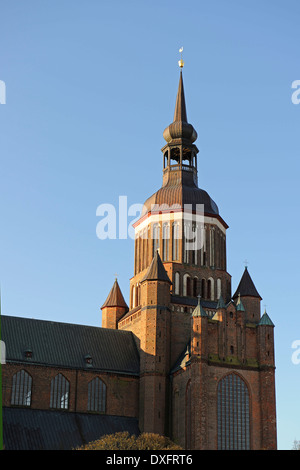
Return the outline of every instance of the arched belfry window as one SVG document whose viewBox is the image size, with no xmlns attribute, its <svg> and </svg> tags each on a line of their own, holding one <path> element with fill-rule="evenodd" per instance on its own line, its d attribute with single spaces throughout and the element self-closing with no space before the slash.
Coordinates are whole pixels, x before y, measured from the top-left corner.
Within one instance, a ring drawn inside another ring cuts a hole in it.
<svg viewBox="0 0 300 470">
<path fill-rule="evenodd" d="M 98 376 L 89 382 L 88 387 L 88 411 L 101 413 L 105 413 L 106 409 L 106 385 Z"/>
<path fill-rule="evenodd" d="M 15 374 L 13 376 L 12 384 L 12 388 L 11 405 L 20 406 L 25 406 L 29 407 L 31 404 L 32 377 L 24 370 L 20 370 Z"/>
<path fill-rule="evenodd" d="M 248 388 L 244 380 L 238 374 L 232 373 L 222 378 L 218 384 L 217 397 L 217 418 L 218 440 L 218 450 L 250 450 L 250 400 Z"/>
<path fill-rule="evenodd" d="M 51 381 L 50 404 L 50 408 L 59 409 L 68 409 L 69 401 L 69 381 L 60 373 L 54 377 Z"/>
<path fill-rule="evenodd" d="M 172 162 L 175 161 L 178 163 L 180 163 L 180 148 L 176 147 L 175 147 L 171 149 L 170 156 L 170 163 L 173 164 Z"/>
</svg>

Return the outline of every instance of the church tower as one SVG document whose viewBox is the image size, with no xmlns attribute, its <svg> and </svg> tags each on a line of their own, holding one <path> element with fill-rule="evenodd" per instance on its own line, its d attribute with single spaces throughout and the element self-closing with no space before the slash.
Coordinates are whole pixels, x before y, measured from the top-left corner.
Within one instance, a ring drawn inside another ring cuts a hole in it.
<svg viewBox="0 0 300 470">
<path fill-rule="evenodd" d="M 218 207 L 206 191 L 198 187 L 197 134 L 193 126 L 188 122 L 182 72 L 183 62 L 179 60 L 180 74 L 173 121 L 164 131 L 162 186 L 145 203 L 139 220 L 135 223 L 134 274 L 130 281 L 129 310 L 122 300 L 114 307 L 108 299 L 104 305 L 104 326 L 132 331 L 140 354 L 140 379 L 139 422 L 140 430 L 168 435 L 186 449 L 276 449 L 275 359 L 274 354 L 274 325 L 266 313 L 261 317 L 260 298 L 247 267 L 233 296 L 231 290 L 231 275 L 227 272 L 226 233 L 228 226 L 221 216 Z"/>
</svg>

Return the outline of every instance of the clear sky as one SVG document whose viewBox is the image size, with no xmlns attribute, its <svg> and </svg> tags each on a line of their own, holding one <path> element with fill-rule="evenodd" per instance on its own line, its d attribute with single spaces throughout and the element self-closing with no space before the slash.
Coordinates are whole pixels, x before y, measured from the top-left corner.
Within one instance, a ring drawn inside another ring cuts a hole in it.
<svg viewBox="0 0 300 470">
<path fill-rule="evenodd" d="M 128 206 L 137 203 L 142 204 L 162 184 L 162 131 L 172 122 L 179 75 L 179 47 L 184 46 L 184 80 L 188 119 L 197 131 L 199 186 L 208 191 L 218 205 L 222 217 L 229 225 L 227 236 L 228 269 L 235 291 L 248 259 L 248 269 L 275 326 L 278 449 L 291 449 L 294 439 L 300 440 L 300 365 L 292 363 L 292 342 L 300 340 L 299 273 L 299 240 L 300 106 L 292 103 L 292 82 L 299 80 L 300 4 L 298 0 L 198 0 L 192 1 L 56 0 L 45 2 L 38 0 L 1 0 L 0 79 L 6 86 L 6 105 L 0 105 L 0 277 L 3 314 L 101 326 L 101 308 L 117 274 L 120 286 L 128 302 L 129 280 L 133 273 L 133 239 L 99 240 L 96 235 L 97 207 L 105 203 L 115 205 L 118 214 L 119 196 L 127 196 Z"/>
</svg>

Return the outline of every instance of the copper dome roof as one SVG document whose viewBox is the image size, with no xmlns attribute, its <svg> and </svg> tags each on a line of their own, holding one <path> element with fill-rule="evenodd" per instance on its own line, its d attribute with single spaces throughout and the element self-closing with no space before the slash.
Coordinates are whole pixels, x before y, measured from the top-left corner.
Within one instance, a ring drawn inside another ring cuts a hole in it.
<svg viewBox="0 0 300 470">
<path fill-rule="evenodd" d="M 174 209 L 184 209 L 184 205 L 192 205 L 191 210 L 199 212 L 200 208 L 196 205 L 204 205 L 204 213 L 206 214 L 219 215 L 218 207 L 206 191 L 195 186 L 189 186 L 181 184 L 173 185 L 170 184 L 162 187 L 150 197 L 146 201 L 143 207 L 142 216 L 151 211 L 155 212 L 167 210 L 171 208 Z M 189 210 L 189 207 L 185 208 Z"/>
</svg>

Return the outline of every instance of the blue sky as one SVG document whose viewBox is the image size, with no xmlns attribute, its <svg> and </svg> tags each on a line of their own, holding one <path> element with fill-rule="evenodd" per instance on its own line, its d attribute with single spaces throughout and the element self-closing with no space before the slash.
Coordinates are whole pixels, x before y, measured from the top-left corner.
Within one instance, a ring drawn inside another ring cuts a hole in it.
<svg viewBox="0 0 300 470">
<path fill-rule="evenodd" d="M 67 0 L 47 2 L 1 1 L 0 57 L 0 79 L 6 83 L 6 105 L 0 105 L 0 209 L 1 219 L 0 242 L 0 275 L 3 314 L 94 325 L 101 325 L 101 308 L 117 274 L 124 296 L 128 300 L 129 280 L 133 273 L 133 240 L 99 240 L 96 235 L 96 208 L 103 203 L 117 204 L 120 194 L 128 197 L 128 205 L 142 203 L 162 185 L 162 131 L 172 120 L 178 83 L 178 49 L 184 45 L 184 80 L 188 118 L 197 131 L 199 186 L 207 190 L 218 205 L 222 216 L 229 226 L 227 237 L 228 270 L 232 277 L 233 292 L 238 285 L 247 258 L 250 273 L 275 325 L 278 444 L 279 449 L 291 449 L 294 439 L 300 440 L 300 366 L 292 363 L 292 342 L 300 339 L 299 288 L 299 236 L 300 106 L 292 103 L 292 82 L 300 79 L 299 61 L 300 5 L 298 1 L 258 0 L 163 1 Z"/>
</svg>

